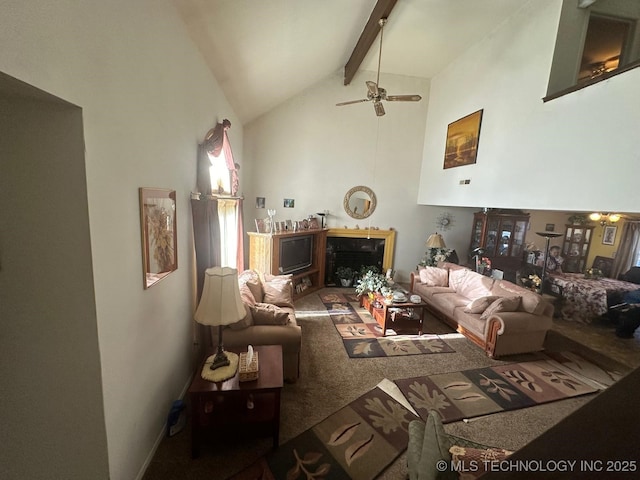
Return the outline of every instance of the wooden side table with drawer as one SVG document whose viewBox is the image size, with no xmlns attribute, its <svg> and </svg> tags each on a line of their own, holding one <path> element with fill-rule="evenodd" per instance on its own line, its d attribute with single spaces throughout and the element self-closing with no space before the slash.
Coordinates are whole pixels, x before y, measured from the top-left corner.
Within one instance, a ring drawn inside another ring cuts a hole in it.
<svg viewBox="0 0 640 480">
<path fill-rule="evenodd" d="M 238 373 L 233 377 L 223 382 L 213 382 L 202 379 L 201 372 L 204 360 L 196 373 L 188 392 L 190 397 L 192 429 L 192 458 L 198 457 L 200 444 L 206 435 L 221 436 L 229 433 L 246 435 L 251 434 L 257 435 L 270 434 L 273 438 L 273 447 L 279 446 L 280 400 L 283 378 L 282 351 L 281 345 L 255 346 L 254 349 L 259 354 L 259 376 L 257 380 L 240 382 Z M 229 351 L 239 354 L 247 348 L 229 348 Z M 205 359 L 215 352 L 211 351 L 206 355 Z M 247 406 L 252 402 L 253 408 Z"/>
</svg>

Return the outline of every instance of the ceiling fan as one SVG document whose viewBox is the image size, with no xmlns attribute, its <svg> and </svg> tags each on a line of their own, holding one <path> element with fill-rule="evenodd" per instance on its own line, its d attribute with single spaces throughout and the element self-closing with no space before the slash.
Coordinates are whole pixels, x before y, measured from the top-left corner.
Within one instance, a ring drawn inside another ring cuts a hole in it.
<svg viewBox="0 0 640 480">
<path fill-rule="evenodd" d="M 337 103 L 336 106 L 341 106 L 365 102 L 372 101 L 376 115 L 381 116 L 385 115 L 385 111 L 381 101 L 411 101 L 416 102 L 421 100 L 421 95 L 388 95 L 385 89 L 379 86 L 380 66 L 382 48 L 383 28 L 387 22 L 387 18 L 382 18 L 377 22 L 380 26 L 380 43 L 378 61 L 378 65 L 376 82 L 368 81 L 365 82 L 368 90 L 367 94 L 367 98 L 358 100 Z"/>
</svg>

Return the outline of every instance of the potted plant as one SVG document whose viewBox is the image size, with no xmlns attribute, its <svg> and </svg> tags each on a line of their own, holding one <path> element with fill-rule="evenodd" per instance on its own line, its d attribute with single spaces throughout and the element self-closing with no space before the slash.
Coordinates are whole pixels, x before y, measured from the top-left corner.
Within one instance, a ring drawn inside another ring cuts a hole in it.
<svg viewBox="0 0 640 480">
<path fill-rule="evenodd" d="M 380 293 L 382 289 L 389 286 L 387 279 L 383 274 L 377 272 L 377 269 L 369 269 L 358 281 L 357 279 L 355 290 L 358 296 L 364 295 L 366 293 L 371 294 Z"/>
<path fill-rule="evenodd" d="M 355 272 L 352 268 L 343 266 L 339 266 L 336 271 L 336 276 L 340 281 L 341 285 L 344 287 L 349 287 L 352 285 L 353 279 Z"/>
</svg>

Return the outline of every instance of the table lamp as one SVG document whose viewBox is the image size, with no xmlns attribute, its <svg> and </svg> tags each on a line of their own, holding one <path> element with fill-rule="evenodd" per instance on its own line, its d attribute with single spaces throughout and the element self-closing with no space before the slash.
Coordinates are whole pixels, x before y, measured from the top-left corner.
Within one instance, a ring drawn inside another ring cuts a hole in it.
<svg viewBox="0 0 640 480">
<path fill-rule="evenodd" d="M 536 234 L 546 239 L 545 246 L 544 262 L 543 263 L 541 279 L 540 288 L 540 292 L 542 293 L 544 289 L 544 283 L 546 275 L 547 263 L 549 252 L 549 247 L 550 239 L 559 237 L 563 235 L 562 233 L 554 232 L 536 232 Z"/>
<path fill-rule="evenodd" d="M 246 312 L 240 295 L 237 270 L 229 267 L 214 267 L 206 269 L 202 296 L 194 316 L 197 322 L 204 325 L 218 326 L 218 345 L 216 354 L 210 368 L 213 370 L 230 364 L 223 348 L 222 334 L 223 326 L 235 323 L 244 318 Z"/>
<path fill-rule="evenodd" d="M 426 245 L 429 248 L 446 248 L 446 246 L 444 240 L 442 236 L 436 232 L 436 233 L 430 235 L 427 240 Z"/>
</svg>

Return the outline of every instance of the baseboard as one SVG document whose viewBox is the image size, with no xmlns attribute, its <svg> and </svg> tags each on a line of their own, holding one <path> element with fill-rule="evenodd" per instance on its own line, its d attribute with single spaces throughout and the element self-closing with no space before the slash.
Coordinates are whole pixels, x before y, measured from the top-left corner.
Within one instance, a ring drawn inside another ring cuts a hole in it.
<svg viewBox="0 0 640 480">
<path fill-rule="evenodd" d="M 146 471 L 150 464 L 160 444 L 165 437 L 167 432 L 166 421 L 163 425 L 153 446 L 135 479 L 136 480 L 142 480 Z M 179 397 L 179 399 L 184 399 L 188 389 L 192 382 L 193 376 L 189 376 L 186 383 L 183 388 Z"/>
</svg>

